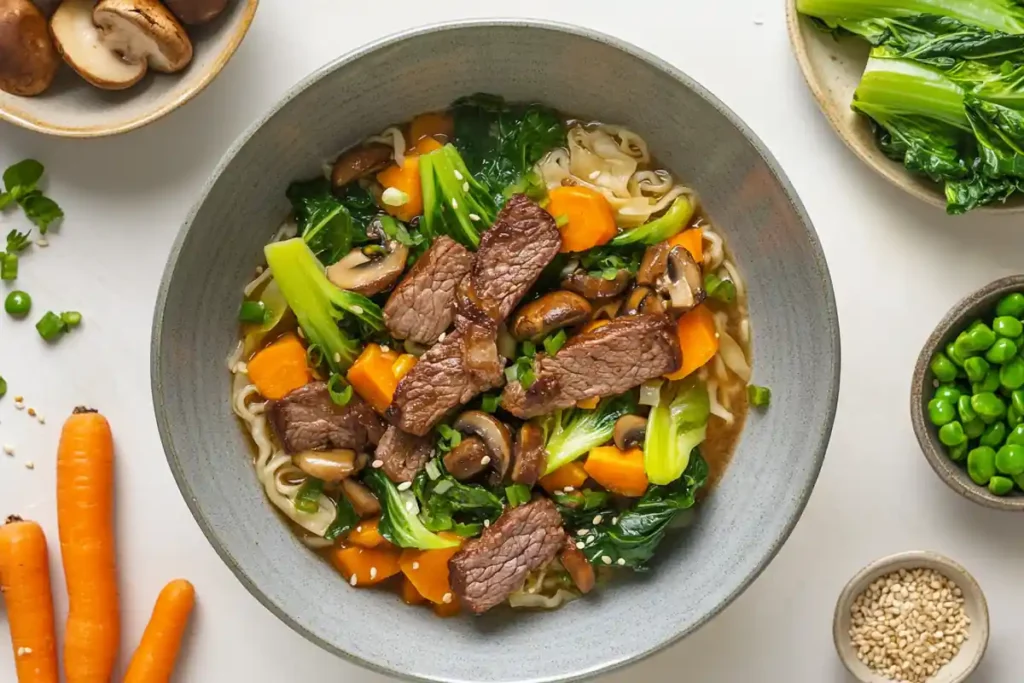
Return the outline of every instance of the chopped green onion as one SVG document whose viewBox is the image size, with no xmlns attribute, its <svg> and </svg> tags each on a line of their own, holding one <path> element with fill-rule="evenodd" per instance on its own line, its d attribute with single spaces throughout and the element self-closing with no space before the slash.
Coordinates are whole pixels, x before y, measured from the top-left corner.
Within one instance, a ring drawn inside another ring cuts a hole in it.
<svg viewBox="0 0 1024 683">
<path fill-rule="evenodd" d="M 66 330 L 66 325 L 59 315 L 49 310 L 36 324 L 36 328 L 40 336 L 47 341 L 53 341 L 60 337 Z"/>
<path fill-rule="evenodd" d="M 331 375 L 327 383 L 327 388 L 332 401 L 337 405 L 343 407 L 347 405 L 351 401 L 353 394 L 353 386 L 346 384 L 340 374 L 335 373 Z"/>
<path fill-rule="evenodd" d="M 426 473 L 430 480 L 435 481 L 441 477 L 441 473 L 436 461 L 435 460 L 431 460 L 426 463 L 425 469 Z"/>
<path fill-rule="evenodd" d="M 555 217 L 555 222 L 558 227 L 562 227 L 568 224 L 569 220 L 568 215 L 564 214 L 560 214 Z"/>
<path fill-rule="evenodd" d="M 18 275 L 19 256 L 15 253 L 4 253 L 0 259 L 0 280 L 10 281 L 16 279 Z"/>
<path fill-rule="evenodd" d="M 492 414 L 496 412 L 500 404 L 500 396 L 493 394 L 486 394 L 482 396 L 481 403 L 481 410 Z"/>
<path fill-rule="evenodd" d="M 452 481 L 446 480 L 442 480 L 435 485 L 434 490 L 435 493 L 440 495 L 443 494 L 453 487 Z"/>
<path fill-rule="evenodd" d="M 479 523 L 466 524 L 455 522 L 453 529 L 454 533 L 465 538 L 475 537 L 480 534 L 483 528 L 483 525 Z"/>
<path fill-rule="evenodd" d="M 240 308 L 239 315 L 239 320 L 244 323 L 259 325 L 263 325 L 267 320 L 268 316 L 268 311 L 264 302 L 259 300 L 254 301 L 243 301 Z"/>
<path fill-rule="evenodd" d="M 560 329 L 557 333 L 550 335 L 544 339 L 543 344 L 545 350 L 548 355 L 554 355 L 563 347 L 567 340 L 567 336 L 564 329 Z"/>
<path fill-rule="evenodd" d="M 529 389 L 535 380 L 535 376 L 534 372 L 532 368 L 529 368 L 524 371 L 519 373 L 519 381 L 521 385 L 524 389 Z"/>
<path fill-rule="evenodd" d="M 62 322 L 68 330 L 78 326 L 82 320 L 82 314 L 76 311 L 68 311 L 62 313 L 60 316 Z"/>
<path fill-rule="evenodd" d="M 723 279 L 712 273 L 705 275 L 704 286 L 707 295 L 723 303 L 732 303 L 736 296 L 736 287 L 732 280 L 728 279 Z"/>
<path fill-rule="evenodd" d="M 0 399 L 7 393 L 8 386 L 6 380 L 2 377 L 0 377 Z"/>
<path fill-rule="evenodd" d="M 531 499 L 531 491 L 530 487 L 524 484 L 513 484 L 505 488 L 506 496 L 511 507 L 517 507 L 527 502 Z"/>
<path fill-rule="evenodd" d="M 506 381 L 510 383 L 518 380 L 518 369 L 517 365 L 513 364 L 506 368 L 504 372 L 505 378 L 506 376 Z"/>
<path fill-rule="evenodd" d="M 324 363 L 324 356 L 322 348 L 318 344 L 312 343 L 307 347 L 306 354 L 306 361 L 308 366 L 312 368 L 318 368 Z"/>
<path fill-rule="evenodd" d="M 447 425 L 442 424 L 436 427 L 441 438 L 438 442 L 438 449 L 442 452 L 448 452 L 453 448 L 459 445 L 462 439 L 462 434 L 456 430 Z"/>
<path fill-rule="evenodd" d="M 608 281 L 612 281 L 619 277 L 620 270 L 616 268 L 606 268 L 601 271 L 601 277 Z"/>
<path fill-rule="evenodd" d="M 536 354 L 536 346 L 534 342 L 530 341 L 524 341 L 522 344 L 522 352 L 525 357 L 529 358 L 533 358 Z"/>
<path fill-rule="evenodd" d="M 749 403 L 756 407 L 765 407 L 769 406 L 771 399 L 771 390 L 766 387 L 755 385 L 748 385 L 747 390 Z"/>
<path fill-rule="evenodd" d="M 324 482 L 314 477 L 310 477 L 303 483 L 295 497 L 294 506 L 298 511 L 310 514 L 313 514 L 319 511 L 319 499 L 323 491 Z"/>
</svg>

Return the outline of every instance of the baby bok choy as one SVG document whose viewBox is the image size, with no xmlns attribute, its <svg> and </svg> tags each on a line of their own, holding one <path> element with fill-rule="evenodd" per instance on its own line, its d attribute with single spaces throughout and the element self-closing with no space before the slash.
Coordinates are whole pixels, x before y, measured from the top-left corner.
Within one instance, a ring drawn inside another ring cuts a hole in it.
<svg viewBox="0 0 1024 683">
<path fill-rule="evenodd" d="M 705 439 L 710 410 L 710 401 L 706 385 L 695 377 L 675 382 L 668 382 L 662 387 L 659 404 L 653 407 L 648 418 L 644 447 L 644 466 L 649 482 L 658 485 L 666 485 L 679 479 L 687 469 L 694 449 Z"/>
<path fill-rule="evenodd" d="M 460 542 L 444 538 L 431 532 L 418 517 L 419 507 L 415 494 L 411 491 L 398 491 L 397 487 L 378 469 L 371 469 L 365 476 L 365 481 L 371 488 L 381 504 L 382 512 L 379 524 L 379 531 L 387 540 L 399 547 L 426 550 L 456 547 Z"/>
<path fill-rule="evenodd" d="M 620 396 L 603 399 L 594 410 L 574 408 L 557 411 L 541 420 L 541 424 L 545 437 L 545 448 L 547 455 L 545 475 L 575 460 L 592 449 L 609 441 L 612 437 L 615 423 L 621 416 L 634 412 L 636 405 L 631 392 Z"/>
<path fill-rule="evenodd" d="M 475 249 L 479 244 L 481 233 L 494 222 L 497 211 L 495 204 L 487 189 L 478 182 L 469 171 L 455 147 L 449 144 L 421 157 L 419 163 L 424 209 L 422 228 L 431 239 L 441 235 L 446 235 L 468 247 Z"/>
</svg>

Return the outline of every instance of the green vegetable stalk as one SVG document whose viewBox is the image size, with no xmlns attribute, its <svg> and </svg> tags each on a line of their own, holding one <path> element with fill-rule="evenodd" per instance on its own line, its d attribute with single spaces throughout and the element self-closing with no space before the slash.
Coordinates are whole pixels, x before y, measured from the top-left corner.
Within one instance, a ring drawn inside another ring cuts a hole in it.
<svg viewBox="0 0 1024 683">
<path fill-rule="evenodd" d="M 365 481 L 371 488 L 382 505 L 382 513 L 379 524 L 379 530 L 386 539 L 398 547 L 426 550 L 448 548 L 457 546 L 459 542 L 446 539 L 431 532 L 418 517 L 418 506 L 415 495 L 410 491 L 399 492 L 393 483 L 378 469 L 371 469 L 365 476 Z"/>
<path fill-rule="evenodd" d="M 479 244 L 481 233 L 495 221 L 497 209 L 488 191 L 469 171 L 455 147 L 449 144 L 441 148 L 420 157 L 420 172 L 424 206 L 423 229 L 430 239 L 440 235 L 446 235 L 468 247 L 475 249 Z"/>
<path fill-rule="evenodd" d="M 668 239 L 683 230 L 694 215 L 696 207 L 692 199 L 684 194 L 675 199 L 673 203 L 663 215 L 631 230 L 622 232 L 609 243 L 613 246 L 621 246 L 634 244 L 653 245 Z"/>
<path fill-rule="evenodd" d="M 653 484 L 666 485 L 678 479 L 688 467 L 692 451 L 704 440 L 710 415 L 710 401 L 705 383 L 693 377 L 684 380 L 666 383 L 662 390 L 659 404 L 652 409 L 648 419 L 644 448 L 644 464 L 649 481 Z"/>
<path fill-rule="evenodd" d="M 593 448 L 609 441 L 612 437 L 616 420 L 623 415 L 634 412 L 636 407 L 634 398 L 631 392 L 620 396 L 603 399 L 593 411 L 574 408 L 558 411 L 542 419 L 541 426 L 544 431 L 547 456 L 545 475 L 578 458 Z"/>
</svg>

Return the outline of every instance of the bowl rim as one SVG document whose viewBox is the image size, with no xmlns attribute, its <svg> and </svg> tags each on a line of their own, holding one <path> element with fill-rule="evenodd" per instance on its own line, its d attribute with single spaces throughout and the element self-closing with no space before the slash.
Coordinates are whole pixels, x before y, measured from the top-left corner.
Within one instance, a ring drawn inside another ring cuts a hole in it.
<svg viewBox="0 0 1024 683">
<path fill-rule="evenodd" d="M 118 124 L 99 124 L 89 127 L 68 127 L 48 123 L 21 111 L 16 107 L 0 105 L 0 119 L 31 131 L 51 136 L 76 139 L 97 138 L 118 135 L 140 128 L 159 119 L 181 107 L 201 93 L 220 73 L 233 56 L 248 33 L 258 7 L 259 0 L 244 0 L 245 4 L 240 20 L 234 28 L 231 38 L 222 50 L 217 54 L 214 62 L 192 87 L 159 106 L 128 121 Z"/>
<path fill-rule="evenodd" d="M 967 569 L 954 560 L 938 552 L 921 550 L 912 550 L 893 554 L 874 560 L 860 569 L 847 583 L 838 596 L 833 616 L 833 643 L 839 658 L 851 676 L 860 681 L 866 680 L 853 670 L 852 659 L 839 643 L 849 635 L 839 629 L 841 620 L 850 607 L 857 594 L 858 588 L 862 590 L 874 580 L 892 571 L 895 566 L 907 561 L 920 561 L 923 567 L 934 566 L 942 567 L 958 577 L 955 581 L 965 594 L 970 593 L 975 596 L 980 619 L 972 620 L 971 627 L 979 623 L 978 632 L 981 638 L 975 654 L 965 672 L 948 683 L 959 683 L 967 679 L 976 669 L 987 650 L 990 634 L 990 620 L 987 599 L 979 583 Z"/>
<path fill-rule="evenodd" d="M 945 338 L 963 326 L 964 319 L 972 315 L 967 312 L 976 307 L 986 307 L 1006 293 L 1024 290 L 1024 274 L 1000 278 L 969 294 L 953 305 L 939 322 L 923 345 L 913 371 L 910 395 L 910 412 L 915 435 L 923 454 L 934 471 L 947 486 L 972 502 L 997 510 L 1024 512 L 1024 495 L 1009 497 L 996 496 L 969 479 L 965 472 L 948 458 L 938 442 L 937 437 L 925 415 L 923 398 L 928 390 L 928 377 L 931 358 Z"/>
<path fill-rule="evenodd" d="M 777 555 L 802 516 L 819 476 L 834 425 L 839 395 L 841 362 L 840 328 L 832 279 L 820 241 L 809 216 L 795 189 L 774 155 L 746 123 L 718 98 L 677 67 L 629 42 L 589 28 L 544 19 L 499 17 L 443 21 L 412 28 L 388 35 L 361 46 L 321 66 L 289 89 L 280 100 L 251 124 L 227 150 L 204 185 L 172 245 L 162 277 L 154 309 L 150 364 L 152 395 L 158 430 L 170 470 L 189 509 L 207 540 L 238 580 L 263 606 L 294 631 L 326 651 L 375 672 L 411 681 L 449 683 L 451 678 L 397 670 L 357 656 L 326 641 L 304 628 L 263 594 L 232 555 L 221 545 L 187 482 L 171 438 L 172 430 L 160 400 L 164 387 L 159 365 L 163 353 L 163 316 L 174 270 L 197 213 L 232 160 L 260 129 L 304 91 L 330 74 L 371 53 L 409 39 L 433 33 L 472 29 L 503 28 L 551 31 L 608 45 L 665 73 L 709 103 L 739 131 L 762 159 L 785 191 L 787 199 L 799 218 L 813 255 L 815 267 L 822 273 L 827 317 L 831 323 L 829 330 L 830 351 L 835 360 L 825 401 L 827 416 L 819 431 L 813 451 L 814 461 L 798 497 L 796 512 L 779 531 L 765 556 L 722 602 L 691 626 L 641 651 L 599 662 L 588 668 L 569 673 L 536 677 L 522 683 L 560 683 L 581 680 L 620 669 L 644 659 L 676 643 L 705 625 L 727 607 L 752 584 Z"/>
</svg>

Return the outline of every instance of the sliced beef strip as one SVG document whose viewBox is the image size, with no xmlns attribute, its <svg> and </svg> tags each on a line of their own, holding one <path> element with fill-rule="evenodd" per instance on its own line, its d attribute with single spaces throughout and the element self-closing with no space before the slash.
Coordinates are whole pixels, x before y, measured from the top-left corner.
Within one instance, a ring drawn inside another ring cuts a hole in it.
<svg viewBox="0 0 1024 683">
<path fill-rule="evenodd" d="M 528 573 L 548 563 L 563 549 L 566 537 L 560 516 L 554 504 L 546 498 L 539 498 L 531 502 L 505 511 L 494 524 L 485 529 L 480 537 L 468 541 L 449 561 L 450 578 L 453 591 L 461 604 L 474 613 L 482 613 L 503 602 L 514 591 L 521 587 Z"/>
<path fill-rule="evenodd" d="M 624 316 L 590 332 L 574 336 L 554 357 L 539 353 L 534 365 L 535 382 L 526 390 L 517 381 L 506 385 L 502 397 L 502 406 L 516 416 L 525 419 L 572 406 L 578 401 L 597 396 L 604 397 L 620 394 L 646 381 L 673 371 L 681 364 L 681 352 L 675 325 L 671 317 L 661 314 Z"/>
<path fill-rule="evenodd" d="M 268 418 L 274 432 L 285 451 L 289 453 L 296 453 L 309 450 L 321 450 L 345 448 L 360 451 L 378 443 L 385 430 L 386 425 L 371 407 L 355 394 L 346 406 L 339 406 L 332 401 L 325 382 L 312 382 L 291 392 L 281 399 L 270 401 L 267 407 Z"/>
<path fill-rule="evenodd" d="M 459 284 L 470 271 L 473 261 L 473 255 L 462 246 L 447 236 L 440 236 L 417 261 L 391 294 L 384 308 L 385 325 L 393 337 L 428 345 L 435 343 L 440 335 L 450 327 L 454 319 L 456 307 L 456 291 Z"/>
<path fill-rule="evenodd" d="M 546 467 L 546 456 L 544 434 L 541 428 L 531 422 L 526 422 L 519 429 L 514 450 L 511 478 L 512 482 L 533 486 L 543 473 Z"/>
<path fill-rule="evenodd" d="M 433 447 L 429 439 L 404 432 L 393 426 L 389 426 L 380 440 L 374 457 L 382 461 L 382 468 L 387 477 L 396 483 L 412 481 L 416 475 L 425 465 L 432 455 Z"/>
</svg>

